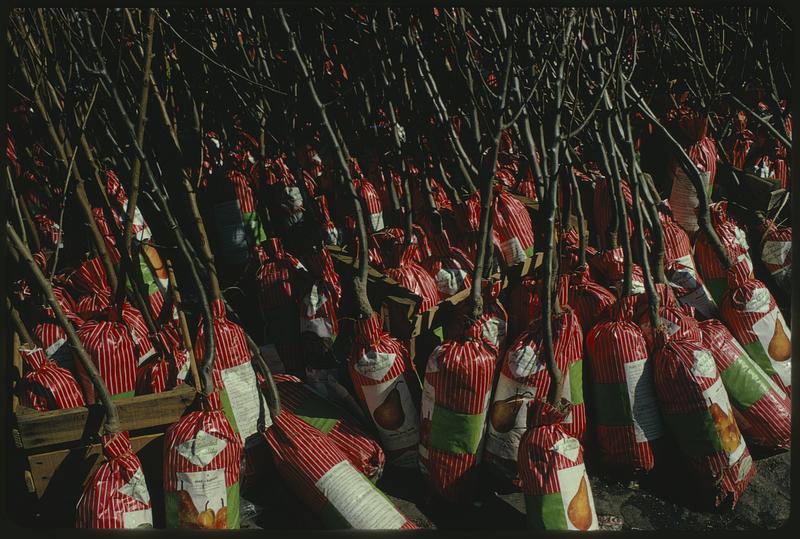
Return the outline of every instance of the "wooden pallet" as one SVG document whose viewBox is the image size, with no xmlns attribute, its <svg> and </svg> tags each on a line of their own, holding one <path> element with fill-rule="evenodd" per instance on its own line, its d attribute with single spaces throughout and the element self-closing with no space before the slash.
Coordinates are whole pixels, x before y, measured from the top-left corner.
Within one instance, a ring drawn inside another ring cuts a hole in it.
<svg viewBox="0 0 800 539">
<path fill-rule="evenodd" d="M 99 433 L 104 414 L 102 406 L 98 404 L 87 407 L 41 412 L 25 406 L 14 396 L 12 400 L 12 437 L 17 450 L 22 456 L 27 468 L 16 473 L 23 474 L 28 492 L 35 500 L 35 510 L 41 520 L 49 524 L 61 526 L 72 526 L 74 522 L 74 511 L 85 484 L 103 461 Z M 138 396 L 116 402 L 122 429 L 129 432 L 133 449 L 140 458 L 153 502 L 155 519 L 163 504 L 157 502 L 160 495 L 163 461 L 163 438 L 167 427 L 177 421 L 194 400 L 195 388 L 182 384 L 172 390 L 157 394 Z M 12 364 L 18 380 L 23 372 L 22 360 L 18 352 L 19 338 L 14 333 Z"/>
</svg>

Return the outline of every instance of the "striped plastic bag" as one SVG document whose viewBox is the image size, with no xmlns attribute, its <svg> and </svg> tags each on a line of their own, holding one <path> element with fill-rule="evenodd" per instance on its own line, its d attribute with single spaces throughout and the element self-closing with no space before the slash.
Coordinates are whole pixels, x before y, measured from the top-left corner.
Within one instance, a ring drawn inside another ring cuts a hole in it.
<svg viewBox="0 0 800 539">
<path fill-rule="evenodd" d="M 607 286 L 614 292 L 617 297 L 621 296 L 624 277 L 624 255 L 622 247 L 616 248 L 598 252 L 597 254 L 588 258 L 588 263 L 592 270 L 593 274 L 598 280 L 602 279 Z M 634 263 L 632 271 L 632 287 L 631 291 L 633 295 L 645 293 L 644 279 L 641 267 Z"/>
<path fill-rule="evenodd" d="M 792 243 L 792 228 L 788 226 L 777 226 L 771 221 L 766 221 L 760 225 L 760 231 L 762 235 L 760 243 L 760 257 L 766 268 L 770 273 L 774 282 L 786 293 L 790 295 L 791 289 L 792 255 L 791 251 Z"/>
<path fill-rule="evenodd" d="M 515 198 L 502 185 L 496 185 L 493 202 L 494 210 L 492 214 L 492 225 L 493 241 L 500 251 L 502 259 L 506 266 L 512 266 L 522 262 L 533 255 L 534 243 L 534 233 L 531 218 L 524 204 Z"/>
<path fill-rule="evenodd" d="M 113 399 L 120 399 L 134 396 L 138 361 L 137 348 L 125 323 L 120 319 L 116 308 L 112 306 L 106 309 L 106 319 L 90 319 L 83 323 L 77 333 L 86 351 L 97 368 Z M 76 362 L 79 382 L 83 388 L 87 404 L 94 404 L 95 400 L 94 385 L 80 362 Z"/>
<path fill-rule="evenodd" d="M 597 234 L 598 247 L 603 251 L 609 250 L 611 247 L 609 240 L 609 233 L 611 226 L 612 217 L 616 211 L 612 198 L 611 185 L 607 178 L 601 174 L 598 173 L 594 175 L 595 179 L 594 195 L 593 200 L 593 215 L 592 222 Z M 627 180 L 623 179 L 621 183 L 627 211 L 627 228 L 629 232 L 634 231 L 634 224 L 631 217 L 633 204 L 632 194 L 629 186 Z"/>
<path fill-rule="evenodd" d="M 516 461 L 520 440 L 526 429 L 525 403 L 538 399 L 546 399 L 550 388 L 550 378 L 543 355 L 543 327 L 540 320 L 523 333 L 507 350 L 500 365 L 500 373 L 494 393 L 487 423 L 486 448 L 486 459 L 502 475 L 511 480 L 516 478 Z M 582 440 L 586 429 L 586 413 L 583 395 L 583 335 L 577 316 L 566 306 L 563 311 L 553 317 L 553 346 L 556 363 L 564 376 L 562 396 L 573 404 L 562 423 L 562 428 L 571 436 Z"/>
<path fill-rule="evenodd" d="M 19 351 L 25 367 L 24 382 L 24 391 L 20 400 L 21 404 L 42 411 L 81 407 L 86 404 L 80 387 L 71 372 L 49 359 L 42 348 L 27 349 L 20 347 Z"/>
<path fill-rule="evenodd" d="M 710 218 L 711 223 L 729 259 L 735 264 L 744 260 L 752 272 L 753 267 L 745 232 L 733 217 L 728 214 L 728 202 L 724 200 L 709 206 Z M 727 272 L 704 234 L 700 234 L 695 244 L 695 260 L 698 265 L 698 269 L 714 301 L 720 306 L 728 287 Z"/>
<path fill-rule="evenodd" d="M 737 424 L 748 443 L 770 451 L 791 449 L 791 399 L 764 372 L 749 356 L 724 325 L 719 320 L 708 320 L 700 323 L 703 344 L 712 353 L 723 383 L 730 398 Z"/>
<path fill-rule="evenodd" d="M 519 444 L 518 469 L 525 501 L 528 528 L 542 530 L 576 530 L 585 531 L 598 529 L 598 521 L 590 482 L 584 466 L 583 449 L 579 441 L 565 432 L 561 424 L 565 415 L 546 402 L 537 399 L 529 402 L 526 407 L 526 430 Z"/>
<path fill-rule="evenodd" d="M 401 251 L 398 257 L 398 266 L 385 269 L 386 275 L 396 281 L 402 286 L 422 298 L 418 312 L 425 312 L 438 303 L 439 299 L 439 291 L 436 282 L 423 267 L 414 261 L 419 247 L 416 243 L 406 245 L 397 243 L 396 248 Z"/>
<path fill-rule="evenodd" d="M 712 318 L 718 316 L 718 308 L 697 270 L 693 255 L 693 250 L 690 238 L 682 227 L 668 214 L 664 211 L 659 211 L 659 217 L 663 231 L 665 253 L 664 257 L 666 277 L 678 300 L 681 304 L 693 307 L 705 318 Z"/>
<path fill-rule="evenodd" d="M 273 425 L 265 432 L 266 440 L 272 450 L 275 466 L 291 491 L 316 515 L 321 519 L 323 527 L 329 529 L 415 529 L 415 525 L 395 507 L 393 503 L 355 467 L 331 439 L 284 408 L 276 417 Z"/>
<path fill-rule="evenodd" d="M 152 528 L 152 504 L 140 461 L 132 449 L 128 432 L 102 436 L 102 450 L 105 460 L 86 484 L 77 505 L 76 528 L 95 529 Z"/>
<path fill-rule="evenodd" d="M 419 442 L 419 414 L 414 397 L 419 395 L 419 380 L 406 348 L 401 342 L 384 331 L 378 313 L 373 313 L 369 318 L 354 320 L 354 339 L 348 362 L 348 371 L 357 397 L 376 428 L 390 464 L 402 467 L 414 467 L 416 463 L 416 449 Z"/>
<path fill-rule="evenodd" d="M 321 350 L 328 350 L 339 333 L 339 326 L 338 309 L 341 301 L 342 291 L 339 275 L 335 270 L 331 256 L 326 249 L 320 249 L 310 253 L 307 259 L 309 264 L 309 274 L 314 279 L 301 289 L 300 316 L 301 352 L 306 358 L 319 356 Z"/>
<path fill-rule="evenodd" d="M 259 430 L 262 423 L 265 428 L 269 425 L 270 417 L 265 400 L 259 389 L 244 331 L 241 327 L 227 319 L 225 306 L 223 300 L 214 300 L 211 304 L 215 345 L 215 354 L 213 374 L 214 387 L 218 389 L 221 407 L 234 431 L 240 435 L 243 442 L 254 443 L 259 439 L 255 435 Z M 202 364 L 206 345 L 204 336 L 205 326 L 201 318 L 198 322 L 198 330 L 194 346 L 195 356 L 198 360 L 198 369 Z"/>
<path fill-rule="evenodd" d="M 567 303 L 573 310 L 578 318 L 584 334 L 588 333 L 597 321 L 602 313 L 607 307 L 615 302 L 615 296 L 606 288 L 593 280 L 588 266 L 578 269 L 569 275 Z"/>
<path fill-rule="evenodd" d="M 374 232 L 378 232 L 385 229 L 383 211 L 379 195 L 370 182 L 361 176 L 359 179 L 354 177 L 353 182 L 357 194 L 364 204 L 367 210 L 365 217 L 366 223 L 369 231 Z"/>
<path fill-rule="evenodd" d="M 442 231 L 431 239 L 430 243 L 433 255 L 424 259 L 420 264 L 435 281 L 439 295 L 438 300 L 444 300 L 461 291 L 471 287 L 471 276 L 474 266 L 472 262 L 462 250 L 452 246 L 446 231 Z"/>
<path fill-rule="evenodd" d="M 476 468 L 483 451 L 486 417 L 489 406 L 496 360 L 495 352 L 487 346 L 481 335 L 482 325 L 475 324 L 467 328 L 460 340 L 446 340 L 432 352 L 427 362 L 423 390 L 421 410 L 419 455 L 420 468 L 433 490 L 448 502 L 462 502 L 471 500 L 475 494 Z"/>
<path fill-rule="evenodd" d="M 734 505 L 755 474 L 755 465 L 737 425 L 729 398 L 719 374 L 712 354 L 700 341 L 678 333 L 671 337 L 660 331 L 656 337 L 656 350 L 653 357 L 655 387 L 663 417 L 668 430 L 676 440 L 689 469 L 693 484 L 686 487 L 696 489 L 701 497 L 715 507 L 725 504 Z"/>
<path fill-rule="evenodd" d="M 651 471 L 655 463 L 653 445 L 662 435 L 664 428 L 659 412 L 653 381 L 652 364 L 642 332 L 633 320 L 633 304 L 636 300 L 636 296 L 627 296 L 609 307 L 608 320 L 595 325 L 586 337 L 586 355 L 590 368 L 596 432 L 599 452 L 603 462 L 607 467 L 626 474 Z"/>
<path fill-rule="evenodd" d="M 701 333 L 697 321 L 688 307 L 679 305 L 671 289 L 657 283 L 656 288 L 659 299 L 659 309 L 658 316 L 663 328 L 670 337 L 679 334 L 684 337 L 694 340 L 701 340 Z M 646 298 L 637 305 L 638 325 L 645 340 L 648 351 L 652 354 L 655 348 L 656 336 L 653 330 L 650 313 L 647 309 L 649 305 Z"/>
<path fill-rule="evenodd" d="M 738 342 L 742 344 L 747 353 L 782 390 L 791 396 L 791 333 L 772 295 L 762 282 L 753 278 L 750 267 L 746 262 L 739 262 L 728 271 L 728 289 L 721 305 L 721 318 Z"/>
<path fill-rule="evenodd" d="M 352 465 L 372 481 L 377 481 L 383 472 L 385 457 L 383 449 L 373 438 L 362 431 L 357 420 L 341 407 L 317 394 L 296 376 L 278 374 L 274 377 L 280 397 L 282 407 L 324 434 L 347 456 Z"/>
<path fill-rule="evenodd" d="M 163 482 L 167 528 L 212 529 L 238 529 L 240 524 L 240 467 L 243 448 L 240 438 L 235 432 L 221 408 L 221 400 L 218 391 L 206 396 L 198 396 L 200 409 L 189 412 L 168 428 L 164 437 Z"/>
</svg>

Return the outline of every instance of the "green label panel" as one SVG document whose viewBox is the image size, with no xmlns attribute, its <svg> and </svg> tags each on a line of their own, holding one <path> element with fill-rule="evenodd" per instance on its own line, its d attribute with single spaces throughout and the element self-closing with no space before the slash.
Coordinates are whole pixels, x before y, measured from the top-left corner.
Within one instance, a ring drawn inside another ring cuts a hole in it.
<svg viewBox="0 0 800 539">
<path fill-rule="evenodd" d="M 740 410 L 747 409 L 770 391 L 769 383 L 755 363 L 748 356 L 744 355 L 738 358 L 730 367 L 721 373 L 722 382 L 734 406 Z"/>
<path fill-rule="evenodd" d="M 457 413 L 437 404 L 433 411 L 431 430 L 431 445 L 437 449 L 454 453 L 476 454 L 484 426 L 485 414 L 469 414 Z"/>
<path fill-rule="evenodd" d="M 568 529 L 561 495 L 560 491 L 555 493 L 539 496 L 532 496 L 526 495 L 525 500 L 527 519 L 529 529 L 550 530 L 564 530 Z"/>
<path fill-rule="evenodd" d="M 626 383 L 605 384 L 595 383 L 591 387 L 595 398 L 593 404 L 593 408 L 597 415 L 598 424 L 605 426 L 626 426 L 633 425 L 633 420 L 631 410 L 630 400 Z"/>
</svg>

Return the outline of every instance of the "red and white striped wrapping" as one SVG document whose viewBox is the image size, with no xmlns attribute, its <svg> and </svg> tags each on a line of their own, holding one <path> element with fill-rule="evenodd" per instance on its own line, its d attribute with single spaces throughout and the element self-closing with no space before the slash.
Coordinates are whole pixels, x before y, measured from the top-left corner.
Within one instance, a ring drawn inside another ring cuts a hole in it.
<svg viewBox="0 0 800 539">
<path fill-rule="evenodd" d="M 20 400 L 23 405 L 42 411 L 80 407 L 85 405 L 83 394 L 80 387 L 71 372 L 47 358 L 43 349 L 39 348 L 30 349 L 18 348 L 26 370 L 24 376 L 25 388 Z"/>
<path fill-rule="evenodd" d="M 718 507 L 728 502 L 732 507 L 755 474 L 755 466 L 737 426 L 728 396 L 717 370 L 713 356 L 700 341 L 686 338 L 680 332 L 671 337 L 659 332 L 656 339 L 656 351 L 653 357 L 655 386 L 665 424 L 677 442 L 689 467 L 694 484 L 686 487 L 699 489 L 700 496 Z"/>
<path fill-rule="evenodd" d="M 379 443 L 361 429 L 358 420 L 341 407 L 317 394 L 297 377 L 277 373 L 274 377 L 280 397 L 282 408 L 287 410 L 324 434 L 346 455 L 351 464 L 373 482 L 379 479 L 384 469 L 385 455 Z"/>
<path fill-rule="evenodd" d="M 792 250 L 792 228 L 788 226 L 777 226 L 771 221 L 766 221 L 760 225 L 761 238 L 760 245 L 760 257 L 766 268 L 770 273 L 775 283 L 788 294 L 791 292 Z"/>
<path fill-rule="evenodd" d="M 684 107 L 669 112 L 671 116 L 676 119 L 680 128 L 692 144 L 686 149 L 687 155 L 697 168 L 701 175 L 706 192 L 710 196 L 714 183 L 716 172 L 717 151 L 715 141 L 706 134 L 708 125 L 707 118 L 700 116 L 694 111 Z M 671 163 L 670 176 L 672 180 L 672 189 L 669 199 L 675 220 L 692 236 L 698 231 L 697 214 L 699 203 L 697 192 L 679 162 L 673 158 Z"/>
<path fill-rule="evenodd" d="M 490 402 L 493 379 L 497 358 L 493 350 L 487 346 L 481 335 L 482 325 L 475 324 L 465 329 L 462 339 L 445 341 L 432 352 L 428 360 L 425 374 L 421 408 L 419 453 L 421 469 L 434 491 L 447 501 L 456 503 L 469 501 L 476 495 L 477 466 L 482 456 L 486 428 L 485 421 Z"/>
<path fill-rule="evenodd" d="M 512 340 L 516 339 L 519 335 L 527 329 L 530 323 L 540 318 L 541 314 L 541 283 L 533 276 L 524 276 L 510 291 L 508 295 L 508 302 L 509 326 L 508 339 Z"/>
<path fill-rule="evenodd" d="M 326 197 L 324 195 L 320 195 L 315 198 L 318 208 L 318 209 L 323 240 L 325 244 L 334 245 L 341 245 L 341 234 L 339 230 L 336 226 L 331 217 Z"/>
<path fill-rule="evenodd" d="M 559 264 L 559 271 L 562 273 L 572 273 L 579 269 L 579 261 L 580 239 L 578 232 L 573 227 L 562 234 L 560 250 L 561 249 Z M 586 249 L 587 258 L 597 254 L 597 250 L 587 244 Z M 586 269 L 592 277 L 587 264 Z"/>
<path fill-rule="evenodd" d="M 477 233 L 479 229 L 480 221 L 480 193 L 477 189 L 473 194 L 461 201 L 461 203 L 455 205 L 456 222 L 458 233 L 452 238 L 456 245 L 470 257 L 474 259 L 477 249 Z"/>
<path fill-rule="evenodd" d="M 302 368 L 299 347 L 299 323 L 296 314 L 296 299 L 293 294 L 297 293 L 297 279 L 300 273 L 305 273 L 306 269 L 299 260 L 285 251 L 280 238 L 269 238 L 263 244 L 255 246 L 253 250 L 258 265 L 255 274 L 255 279 L 258 290 L 259 305 L 266 324 L 265 333 L 267 340 L 275 345 L 276 350 L 285 367 L 293 372 Z"/>
<path fill-rule="evenodd" d="M 698 324 L 694 317 L 690 307 L 679 305 L 671 288 L 659 283 L 655 285 L 657 295 L 659 299 L 659 308 L 658 315 L 663 328 L 670 337 L 679 332 L 683 337 L 700 341 L 701 335 Z M 638 325 L 644 337 L 648 350 L 653 353 L 656 339 L 652 326 L 649 308 L 649 302 L 644 295 L 638 297 L 638 301 L 634 306 L 634 319 L 638 319 Z"/>
<path fill-rule="evenodd" d="M 138 362 L 137 350 L 127 326 L 119 319 L 115 308 L 111 307 L 106 310 L 106 319 L 94 319 L 86 321 L 78 330 L 78 336 L 113 398 L 117 399 L 133 396 L 136 382 L 136 371 Z M 95 401 L 95 391 L 90 379 L 80 362 L 76 362 L 79 382 L 83 388 L 87 403 L 92 405 Z"/>
<path fill-rule="evenodd" d="M 614 249 L 599 252 L 594 256 L 589 257 L 587 261 L 595 276 L 600 276 L 618 297 L 621 297 L 624 277 L 624 271 L 625 267 L 623 250 L 621 246 Z M 631 293 L 635 295 L 645 293 L 643 273 L 641 267 L 637 264 L 633 264 Z"/>
<path fill-rule="evenodd" d="M 75 312 L 85 320 L 102 315 L 109 306 L 111 301 L 110 295 L 111 291 L 106 279 L 105 271 L 100 258 L 96 257 L 85 261 L 70 278 L 70 284 L 80 294 L 76 302 Z"/>
<path fill-rule="evenodd" d="M 419 380 L 404 344 L 384 331 L 378 313 L 373 313 L 369 318 L 354 320 L 354 340 L 348 363 L 348 370 L 357 396 L 376 428 L 390 464 L 403 467 L 414 467 L 416 463 L 416 449 L 419 442 L 419 413 L 414 401 L 419 392 Z"/>
<path fill-rule="evenodd" d="M 648 356 L 648 349 L 641 331 L 633 320 L 633 305 L 636 296 L 626 296 L 610 306 L 608 319 L 595 325 L 586 337 L 586 349 L 593 395 L 598 447 L 603 463 L 610 468 L 629 474 L 650 471 L 654 465 L 653 441 L 663 436 L 663 428 L 653 384 L 652 363 Z"/>
<path fill-rule="evenodd" d="M 728 203 L 725 200 L 709 205 L 710 219 L 711 223 L 729 259 L 734 263 L 745 260 L 752 272 L 753 266 L 745 233 L 738 225 L 737 221 L 729 215 L 727 209 Z M 707 288 L 716 303 L 720 305 L 727 288 L 727 273 L 722 263 L 708 241 L 704 234 L 699 234 L 695 246 L 695 260 Z"/>
<path fill-rule="evenodd" d="M 526 428 L 519 445 L 517 470 L 525 500 L 528 528 L 543 530 L 595 530 L 599 528 L 590 482 L 584 466 L 583 450 L 580 441 L 566 433 L 561 423 L 565 415 L 543 400 L 532 400 L 525 406 Z"/>
<path fill-rule="evenodd" d="M 398 267 L 401 265 L 400 258 L 403 252 L 402 247 L 405 241 L 405 229 L 398 227 L 385 228 L 381 231 L 370 235 L 370 241 L 371 247 L 378 248 L 380 255 L 381 267 L 385 268 Z M 432 254 L 425 231 L 421 226 L 414 224 L 412 228 L 412 236 L 411 243 L 417 247 L 413 252 L 413 261 L 420 263 Z"/>
<path fill-rule="evenodd" d="M 584 334 L 588 333 L 605 309 L 615 302 L 615 296 L 607 289 L 592 279 L 589 267 L 585 266 L 576 270 L 569 275 L 568 295 L 566 303 L 572 308 L 579 320 Z"/>
<path fill-rule="evenodd" d="M 125 300 L 122 306 L 121 318 L 128 327 L 137 350 L 138 364 L 140 364 L 156 353 L 150 338 L 149 330 L 143 316 L 139 310 Z"/>
<path fill-rule="evenodd" d="M 528 257 L 533 256 L 534 240 L 534 232 L 530 216 L 524 204 L 515 198 L 502 186 L 496 185 L 494 191 L 492 229 L 494 243 L 498 246 L 504 262 L 508 267 L 521 263 Z"/>
<path fill-rule="evenodd" d="M 443 300 L 471 286 L 471 276 L 474 266 L 472 262 L 463 251 L 451 245 L 447 232 L 443 229 L 432 245 L 433 255 L 426 258 L 420 264 L 435 281 L 439 296 L 439 300 Z"/>
<path fill-rule="evenodd" d="M 487 427 L 486 460 L 494 464 L 498 471 L 509 479 L 515 480 L 517 452 L 521 438 L 526 428 L 525 404 L 531 400 L 547 398 L 550 387 L 550 378 L 543 355 L 543 325 L 540 319 L 526 330 L 507 350 L 500 365 L 500 375 L 495 389 Z M 553 345 L 556 364 L 563 374 L 563 384 L 562 397 L 573 403 L 569 413 L 564 419 L 562 426 L 569 435 L 581 440 L 586 431 L 586 413 L 583 395 L 583 334 L 577 317 L 567 305 L 560 314 L 553 316 Z"/>
<path fill-rule="evenodd" d="M 200 409 L 189 412 L 168 428 L 164 438 L 163 483 L 166 508 L 166 528 L 215 529 L 238 529 L 240 522 L 239 510 L 240 498 L 240 467 L 243 448 L 241 441 L 221 409 L 219 393 L 215 392 L 205 397 L 200 397 Z"/>
<path fill-rule="evenodd" d="M 176 386 L 179 381 L 185 380 L 190 368 L 188 353 L 177 330 L 174 326 L 174 321 L 169 321 L 155 336 L 159 343 L 159 351 L 151 356 L 148 360 L 141 362 L 137 370 L 136 395 L 159 393 L 171 389 Z"/>
<path fill-rule="evenodd" d="M 592 223 L 595 228 L 597 234 L 597 238 L 599 249 L 604 251 L 610 249 L 609 236 L 612 219 L 612 216 L 617 212 L 612 198 L 611 185 L 606 177 L 598 173 L 595 176 L 595 182 L 593 202 L 593 216 Z M 622 179 L 622 190 L 626 205 L 627 223 L 627 228 L 630 234 L 633 234 L 634 228 L 634 224 L 631 217 L 633 204 L 632 194 L 628 183 L 626 179 Z"/>
<path fill-rule="evenodd" d="M 724 325 L 719 320 L 708 320 L 700 323 L 703 345 L 712 353 L 724 384 L 732 403 L 737 424 L 748 443 L 773 451 L 791 449 L 791 400 L 763 371 L 749 356 Z"/>
<path fill-rule="evenodd" d="M 771 293 L 761 281 L 754 279 L 746 262 L 742 261 L 734 265 L 728 272 L 728 289 L 721 305 L 721 318 L 738 342 L 742 344 L 748 354 L 772 379 L 780 388 L 791 396 L 791 333 Z"/>
<path fill-rule="evenodd" d="M 266 432 L 266 440 L 272 450 L 276 468 L 294 494 L 315 514 L 321 519 L 323 527 L 335 529 L 415 529 L 415 525 L 406 517 L 360 472 L 352 465 L 348 458 L 334 443 L 331 439 L 284 408 L 275 419 L 274 423 Z"/>
<path fill-rule="evenodd" d="M 508 323 L 508 313 L 499 298 L 502 287 L 501 281 L 491 281 L 485 278 L 482 282 L 482 292 L 484 304 L 483 312 L 477 323 L 481 328 L 481 336 L 489 347 L 494 350 L 498 358 L 503 353 L 506 342 Z M 463 302 L 465 307 L 467 302 Z"/>
<path fill-rule="evenodd" d="M 362 177 L 352 179 L 357 193 L 367 211 L 364 217 L 371 232 L 380 232 L 384 227 L 383 210 L 379 195 L 371 183 Z"/>
<path fill-rule="evenodd" d="M 309 271 L 314 278 L 301 292 L 300 319 L 301 346 L 309 341 L 303 334 L 313 334 L 327 343 L 331 343 L 339 333 L 339 322 L 338 311 L 342 296 L 342 289 L 339 276 L 334 267 L 333 261 L 328 250 L 322 249 L 312 252 L 308 257 Z"/>
<path fill-rule="evenodd" d="M 140 461 L 132 449 L 128 432 L 102 436 L 102 449 L 105 460 L 86 484 L 77 505 L 76 527 L 94 529 L 152 528 L 152 504 Z"/>
<path fill-rule="evenodd" d="M 259 421 L 262 417 L 267 424 L 269 419 L 264 398 L 259 391 L 254 369 L 250 361 L 251 356 L 244 331 L 241 327 L 227 319 L 224 302 L 220 299 L 211 302 L 212 322 L 214 333 L 215 356 L 213 374 L 214 387 L 219 391 L 222 408 L 231 426 L 241 437 L 242 441 L 246 441 L 259 430 Z M 198 329 L 194 345 L 195 357 L 197 358 L 198 368 L 202 367 L 206 345 L 205 340 L 205 326 L 201 317 L 198 323 Z"/>
<path fill-rule="evenodd" d="M 50 249 L 54 249 L 58 246 L 63 247 L 63 232 L 59 226 L 58 223 L 45 214 L 40 213 L 33 216 L 33 220 L 43 244 Z"/>
<path fill-rule="evenodd" d="M 718 308 L 697 270 L 693 255 L 692 243 L 684 229 L 665 211 L 659 211 L 659 218 L 662 226 L 665 252 L 664 259 L 666 277 L 678 300 L 682 304 L 692 306 L 705 318 L 712 318 L 718 316 Z"/>
<path fill-rule="evenodd" d="M 734 123 L 734 134 L 728 138 L 728 142 L 726 150 L 731 159 L 731 164 L 738 169 L 744 169 L 747 156 L 754 139 L 754 134 L 747 127 L 747 114 L 743 111 L 737 111 Z"/>
<path fill-rule="evenodd" d="M 423 298 L 418 309 L 420 313 L 427 311 L 439 302 L 439 294 L 436 282 L 425 270 L 425 269 L 414 261 L 416 251 L 419 247 L 413 243 L 408 245 L 398 245 L 398 249 L 402 250 L 399 256 L 399 263 L 398 267 L 386 269 L 385 274 L 396 281 L 411 292 Z"/>
</svg>

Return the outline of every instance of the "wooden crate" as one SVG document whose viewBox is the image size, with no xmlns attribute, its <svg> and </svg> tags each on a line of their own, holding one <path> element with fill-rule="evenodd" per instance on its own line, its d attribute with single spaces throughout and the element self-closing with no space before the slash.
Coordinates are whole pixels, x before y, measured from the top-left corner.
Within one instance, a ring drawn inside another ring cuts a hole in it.
<svg viewBox="0 0 800 539">
<path fill-rule="evenodd" d="M 74 511 L 86 482 L 103 461 L 98 432 L 105 412 L 100 404 L 88 407 L 41 412 L 22 405 L 17 397 L 12 396 L 12 437 L 17 450 L 22 456 L 27 468 L 11 472 L 23 474 L 28 492 L 34 499 L 36 515 L 47 525 L 71 527 L 74 523 Z M 162 518 L 163 498 L 162 492 L 163 438 L 167 427 L 177 421 L 194 400 L 195 388 L 182 384 L 172 390 L 158 394 L 137 396 L 116 402 L 122 429 L 129 432 L 133 449 L 140 458 L 153 503 L 153 514 L 156 526 Z M 23 373 L 22 360 L 18 352 L 19 338 L 14 333 L 12 363 L 18 380 Z"/>
</svg>

